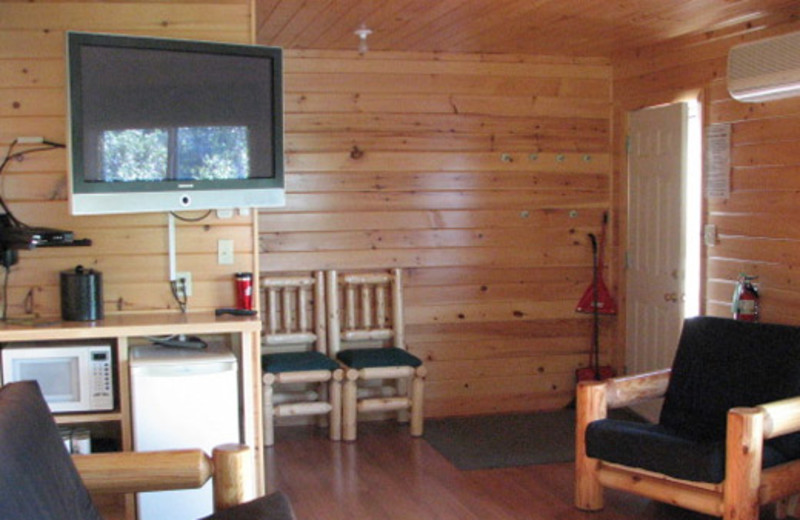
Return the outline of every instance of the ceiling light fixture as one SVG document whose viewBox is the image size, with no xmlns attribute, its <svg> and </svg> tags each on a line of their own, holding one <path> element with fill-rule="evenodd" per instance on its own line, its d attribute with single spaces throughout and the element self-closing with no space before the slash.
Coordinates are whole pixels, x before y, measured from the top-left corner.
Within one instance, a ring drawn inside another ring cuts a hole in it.
<svg viewBox="0 0 800 520">
<path fill-rule="evenodd" d="M 358 50 L 359 54 L 364 55 L 368 50 L 367 38 L 373 31 L 367 27 L 363 22 L 358 29 L 353 32 L 359 39 L 358 46 Z"/>
</svg>

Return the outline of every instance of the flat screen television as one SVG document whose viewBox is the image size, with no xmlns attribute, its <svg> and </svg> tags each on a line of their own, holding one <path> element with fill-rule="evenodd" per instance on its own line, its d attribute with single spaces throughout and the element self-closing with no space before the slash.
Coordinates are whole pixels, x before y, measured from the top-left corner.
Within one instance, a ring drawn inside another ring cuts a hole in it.
<svg viewBox="0 0 800 520">
<path fill-rule="evenodd" d="M 274 47 L 73 32 L 67 33 L 70 174 L 70 212 L 77 215 L 281 206 L 285 204 L 283 161 L 282 50 Z"/>
</svg>

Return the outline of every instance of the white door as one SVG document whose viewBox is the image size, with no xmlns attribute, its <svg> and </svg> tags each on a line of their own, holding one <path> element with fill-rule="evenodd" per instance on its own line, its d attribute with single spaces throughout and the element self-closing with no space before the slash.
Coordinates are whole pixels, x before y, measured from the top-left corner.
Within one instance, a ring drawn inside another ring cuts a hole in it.
<svg viewBox="0 0 800 520">
<path fill-rule="evenodd" d="M 683 292 L 685 247 L 683 186 L 687 168 L 687 156 L 688 106 L 683 103 L 631 112 L 629 124 L 629 197 L 627 263 L 627 294 L 626 369 L 629 375 L 671 366 L 683 319 Z M 660 406 L 636 410 L 650 419 L 656 419 Z"/>
</svg>

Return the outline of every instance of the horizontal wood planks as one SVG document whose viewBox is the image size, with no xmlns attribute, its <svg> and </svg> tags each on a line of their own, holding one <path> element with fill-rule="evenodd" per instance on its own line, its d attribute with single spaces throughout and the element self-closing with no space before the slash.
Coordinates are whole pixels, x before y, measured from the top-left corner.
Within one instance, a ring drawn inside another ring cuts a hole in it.
<svg viewBox="0 0 800 520">
<path fill-rule="evenodd" d="M 425 359 L 429 372 L 426 387 L 426 416 L 458 415 L 554 408 L 567 404 L 572 398 L 576 368 L 587 365 L 591 333 L 589 316 L 575 314 L 575 305 L 591 279 L 591 247 L 586 234 L 598 231 L 611 191 L 610 128 L 611 72 L 605 60 L 580 60 L 522 56 L 442 55 L 419 53 L 368 53 L 363 57 L 351 52 L 287 51 L 285 63 L 287 208 L 259 212 L 259 243 L 261 272 L 325 269 L 376 269 L 404 267 L 407 337 L 410 350 Z"/>
<path fill-rule="evenodd" d="M 688 92 L 694 96 L 702 94 L 704 102 L 704 124 L 728 123 L 732 125 L 731 169 L 731 194 L 729 199 L 713 198 L 704 200 L 704 223 L 717 226 L 718 240 L 714 247 L 704 247 L 704 304 L 706 314 L 731 317 L 731 299 L 737 275 L 742 272 L 759 276 L 758 285 L 761 291 L 761 316 L 763 321 L 800 325 L 800 282 L 795 274 L 800 257 L 800 218 L 797 213 L 800 161 L 797 150 L 800 145 L 800 102 L 798 98 L 762 103 L 743 103 L 733 100 L 728 93 L 725 78 L 728 49 L 735 44 L 800 30 L 796 16 L 789 13 L 731 25 L 723 30 L 677 39 L 671 43 L 618 56 L 614 59 L 616 120 L 624 121 L 625 112 L 648 105 L 671 102 L 685 98 Z M 623 133 L 618 133 L 615 146 L 615 169 L 625 172 Z M 624 177 L 618 184 L 620 215 L 624 215 Z"/>
<path fill-rule="evenodd" d="M 708 249 L 707 299 L 711 313 L 729 315 L 729 301 L 733 292 L 733 283 L 741 272 L 757 276 L 761 299 L 761 316 L 764 321 L 800 324 L 800 289 L 794 273 L 800 260 L 800 234 L 797 230 L 798 189 L 796 184 L 800 158 L 797 153 L 800 141 L 796 128 L 800 125 L 800 99 L 795 98 L 767 103 L 743 105 L 731 99 L 723 89 L 724 82 L 716 81 L 710 88 L 710 120 L 715 123 L 728 123 L 732 124 L 731 177 L 731 197 L 727 199 L 711 199 L 708 203 L 708 221 L 717 226 L 720 244 Z"/>
<path fill-rule="evenodd" d="M 12 267 L 8 281 L 8 315 L 13 318 L 60 315 L 59 272 L 80 265 L 102 271 L 106 315 L 124 312 L 158 312 L 178 310 L 168 285 L 167 218 L 165 214 L 78 217 L 70 216 L 67 205 L 67 154 L 63 149 L 29 155 L 22 161 L 11 161 L 0 179 L 0 192 L 16 216 L 27 224 L 72 230 L 78 238 L 92 238 L 93 246 L 43 249 L 20 252 L 20 262 Z M 48 1 L 0 3 L 0 146 L 4 152 L 17 136 L 41 136 L 56 142 L 66 142 L 66 115 L 64 30 L 73 30 L 216 40 L 243 43 L 251 41 L 250 1 L 245 0 L 204 2 L 191 1 L 99 2 Z M 179 223 L 177 227 L 177 271 L 190 271 L 193 276 L 193 295 L 189 300 L 189 311 L 207 310 L 234 303 L 233 272 L 255 269 L 254 215 L 221 220 L 213 216 L 199 223 Z M 220 266 L 216 260 L 217 239 L 234 239 L 235 264 Z M 200 216 L 196 211 L 185 216 Z"/>
</svg>

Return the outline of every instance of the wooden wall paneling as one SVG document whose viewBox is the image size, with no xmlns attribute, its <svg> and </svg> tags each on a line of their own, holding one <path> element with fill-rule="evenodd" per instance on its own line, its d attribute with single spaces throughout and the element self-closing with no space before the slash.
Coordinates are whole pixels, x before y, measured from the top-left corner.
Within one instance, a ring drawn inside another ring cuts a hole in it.
<svg viewBox="0 0 800 520">
<path fill-rule="evenodd" d="M 586 234 L 597 233 L 611 193 L 610 118 L 610 70 L 606 61 L 511 56 L 447 55 L 416 53 L 368 53 L 363 58 L 348 52 L 292 51 L 287 53 L 286 78 L 287 207 L 259 212 L 259 243 L 261 272 L 282 272 L 291 270 L 405 268 L 407 336 L 410 350 L 430 362 L 426 408 L 428 415 L 474 414 L 552 408 L 570 403 L 575 369 L 587 363 L 590 340 L 589 317 L 573 311 L 591 276 L 591 248 Z"/>
<path fill-rule="evenodd" d="M 169 37 L 215 39 L 248 43 L 250 38 L 250 4 L 245 1 L 230 3 L 204 2 L 205 3 L 156 1 L 143 2 L 14 2 L 14 6 L 5 12 L 0 25 L 0 30 L 23 30 L 59 32 L 69 30 L 134 34 Z"/>
<path fill-rule="evenodd" d="M 650 76 L 653 72 L 662 71 L 679 64 L 686 68 L 701 68 L 700 64 L 707 60 L 726 56 L 729 48 L 736 44 L 781 34 L 794 30 L 791 26 L 797 22 L 796 7 L 779 12 L 726 24 L 713 30 L 686 34 L 668 41 L 660 45 L 634 48 L 618 53 L 613 59 L 615 77 L 625 78 L 640 77 L 642 81 L 651 83 L 646 87 L 651 89 L 654 84 Z M 712 71 L 705 70 L 710 79 L 722 79 L 709 75 Z"/>
<path fill-rule="evenodd" d="M 66 142 L 66 116 L 64 46 L 66 29 L 247 43 L 252 41 L 250 0 L 184 1 L 150 1 L 138 2 L 13 1 L 0 3 L 0 145 L 4 150 L 17 136 L 41 136 L 57 142 Z M 29 155 L 22 161 L 11 161 L 0 179 L 0 192 L 16 216 L 28 224 L 73 230 L 78 238 L 92 238 L 93 246 L 22 251 L 19 262 L 9 272 L 9 317 L 60 316 L 59 272 L 80 265 L 102 271 L 106 314 L 137 312 L 178 312 L 168 284 L 166 215 L 156 214 L 78 217 L 70 215 L 67 206 L 67 155 L 64 149 Z M 178 271 L 192 271 L 194 294 L 189 300 L 189 311 L 205 311 L 234 303 L 233 272 L 254 270 L 256 258 L 252 231 L 257 220 L 253 214 L 226 219 L 211 217 L 197 224 L 179 223 L 177 235 Z M 216 260 L 216 248 L 219 238 L 234 239 L 235 265 L 219 266 Z"/>
</svg>

